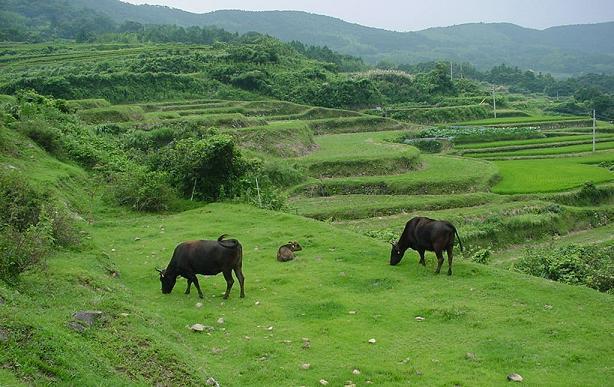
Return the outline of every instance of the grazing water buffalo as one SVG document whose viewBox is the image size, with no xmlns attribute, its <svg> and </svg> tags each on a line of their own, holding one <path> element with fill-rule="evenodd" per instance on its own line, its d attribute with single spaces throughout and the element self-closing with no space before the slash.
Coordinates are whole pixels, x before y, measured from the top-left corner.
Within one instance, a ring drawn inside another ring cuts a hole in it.
<svg viewBox="0 0 614 387">
<path fill-rule="evenodd" d="M 303 250 L 297 241 L 292 241 L 287 244 L 281 246 L 278 250 L 277 256 L 277 260 L 281 262 L 286 262 L 291 260 L 295 258 L 294 252 Z"/>
<path fill-rule="evenodd" d="M 188 283 L 185 294 L 189 294 L 192 282 L 196 286 L 200 299 L 203 295 L 196 274 L 209 275 L 215 275 L 222 272 L 228 285 L 223 299 L 227 299 L 234 282 L 232 275 L 233 269 L 239 282 L 241 290 L 240 297 L 244 298 L 244 276 L 242 272 L 242 246 L 237 240 L 233 239 L 224 240 L 225 235 L 221 235 L 217 240 L 200 240 L 183 242 L 176 247 L 170 262 L 165 270 L 156 269 L 160 274 L 160 279 L 162 287 L 162 293 L 167 294 L 171 293 L 175 285 L 178 275 L 186 278 Z"/>
<path fill-rule="evenodd" d="M 414 217 L 407 223 L 403 232 L 398 242 L 392 244 L 390 264 L 395 265 L 401 261 L 405 252 L 409 248 L 418 251 L 420 258 L 419 263 L 425 266 L 424 254 L 426 250 L 435 252 L 438 260 L 438 265 L 435 273 L 439 273 L 444 260 L 442 251 L 447 250 L 449 270 L 448 268 L 448 275 L 452 274 L 453 247 L 455 235 L 457 235 L 461 251 L 463 251 L 461 240 L 455 227 L 450 223 L 446 221 L 439 221 L 423 217 Z"/>
</svg>

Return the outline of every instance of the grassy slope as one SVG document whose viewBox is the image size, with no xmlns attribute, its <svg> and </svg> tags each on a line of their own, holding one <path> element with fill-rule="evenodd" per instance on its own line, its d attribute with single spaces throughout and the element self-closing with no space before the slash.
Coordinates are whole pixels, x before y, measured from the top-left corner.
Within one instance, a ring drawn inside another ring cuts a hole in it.
<svg viewBox="0 0 614 387">
<path fill-rule="evenodd" d="M 286 214 L 268 212 L 241 205 L 217 204 L 174 215 L 146 215 L 110 208 L 95 200 L 92 224 L 83 224 L 86 237 L 80 249 L 61 251 L 49 259 L 46 269 L 28 272 L 15 290 L 0 285 L 0 296 L 7 302 L 0 306 L 0 326 L 10 333 L 6 351 L 0 352 L 0 385 L 53 383 L 93 385 L 103 380 L 109 385 L 198 384 L 211 375 L 225 385 L 314 385 L 322 378 L 337 386 L 348 380 L 360 383 L 369 380 L 385 386 L 402 383 L 491 385 L 504 382 L 506 373 L 519 372 L 530 384 L 607 384 L 613 377 L 608 361 L 614 354 L 610 329 L 612 296 L 456 260 L 452 277 L 433 275 L 433 256 L 429 253 L 427 270 L 417 265 L 416 253 L 410 252 L 398 267 L 388 266 L 389 245 L 322 223 Z M 239 299 L 236 287 L 225 303 L 219 298 L 226 285 L 221 276 L 201 279 L 206 296 L 203 309 L 196 308 L 197 295 L 183 296 L 185 281 L 181 280 L 172 295 L 161 295 L 155 267 L 165 266 L 177 241 L 198 238 L 213 238 L 228 232 L 244 243 L 247 299 Z M 76 176 L 84 174 L 78 169 L 56 161 L 34 149 L 19 166 L 39 181 L 55 184 L 72 175 L 56 174 L 56 168 L 65 168 Z M 101 309 L 107 315 L 105 322 L 81 335 L 65 326 L 74 310 Z M 305 248 L 295 261 L 283 265 L 274 260 L 278 245 L 290 239 L 298 239 Z M 199 322 L 217 328 L 210 334 L 192 334 L 185 326 Z M 107 268 L 119 270 L 120 278 L 108 277 Z M 302 349 L 303 337 L 311 339 L 311 349 Z M 300 363 L 311 363 L 310 370 L 301 370 Z M 464 357 L 467 352 L 475 353 L 475 361 Z M 425 322 L 414 321 L 416 316 L 427 317 Z M 362 370 L 360 375 L 351 375 L 354 368 Z M 225 320 L 223 325 L 215 323 L 220 316 Z M 372 337 L 378 341 L 373 345 L 366 342 Z"/>
<path fill-rule="evenodd" d="M 395 384 L 410 381 L 432 384 L 468 384 L 491 385 L 505 380 L 506 373 L 517 372 L 532 384 L 606 384 L 612 377 L 607 360 L 614 355 L 611 337 L 607 335 L 613 299 L 608 295 L 457 261 L 453 277 L 432 275 L 433 256 L 428 256 L 429 269 L 419 267 L 412 252 L 399 267 L 387 266 L 388 245 L 291 215 L 265 212 L 243 206 L 218 204 L 171 216 L 119 213 L 102 217 L 90 228 L 94 246 L 87 252 L 63 252 L 50 260 L 48 272 L 29 274 L 22 289 L 31 302 L 19 299 L 16 305 L 8 304 L 5 318 L 18 311 L 60 336 L 67 347 L 87 347 L 79 356 L 70 353 L 54 354 L 68 363 L 74 360 L 86 369 L 75 369 L 75 380 L 68 374 L 58 378 L 81 383 L 96 372 L 110 381 L 121 379 L 121 373 L 73 358 L 99 354 L 112 358 L 113 334 L 118 334 L 135 346 L 132 335 L 142 334 L 152 347 L 170 345 L 159 355 L 185 361 L 202 374 L 213 375 L 225 385 L 315 384 L 322 377 L 336 386 L 349 379 L 358 382 L 370 380 L 379 384 Z M 205 237 L 213 238 L 224 231 L 240 238 L 244 245 L 247 299 L 240 300 L 236 288 L 227 302 L 220 302 L 225 283 L 221 276 L 202 281 L 206 296 L 202 310 L 195 307 L 196 295 L 181 295 L 186 282 L 180 281 L 171 296 L 161 295 L 154 267 L 166 264 L 173 246 L 180 240 Z M 92 307 L 116 314 L 121 310 L 132 313 L 80 337 L 64 328 L 63 321 L 74 309 Z M 105 282 L 97 283 L 100 268 L 90 263 L 106 252 L 122 275 L 110 292 L 104 290 Z M 300 240 L 305 248 L 297 260 L 288 264 L 277 264 L 274 257 L 278 244 L 291 238 Z M 210 335 L 191 333 L 184 325 L 199 322 L 218 328 Z M 58 287 L 57 279 L 81 280 L 60 289 L 46 289 L 46 276 Z M 302 349 L 302 337 L 311 339 L 311 349 Z M 467 352 L 475 353 L 477 361 L 464 359 Z M 223 316 L 225 332 L 214 321 Z M 300 363 L 311 363 L 311 370 L 300 370 Z M 352 368 L 361 369 L 361 376 L 351 375 Z M 415 316 L 426 316 L 425 322 L 415 322 Z M 124 305 L 108 301 L 116 298 L 124 300 Z M 95 298 L 87 288 L 98 288 Z M 378 340 L 374 346 L 366 342 L 371 338 Z M 112 348 L 101 348 L 106 339 Z M 552 310 L 543 309 L 545 304 L 554 305 Z"/>
</svg>

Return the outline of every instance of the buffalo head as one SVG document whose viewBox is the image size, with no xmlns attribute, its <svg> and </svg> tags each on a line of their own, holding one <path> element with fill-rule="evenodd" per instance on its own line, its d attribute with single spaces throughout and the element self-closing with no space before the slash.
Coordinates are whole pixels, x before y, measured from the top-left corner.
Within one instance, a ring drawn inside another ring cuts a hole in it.
<svg viewBox="0 0 614 387">
<path fill-rule="evenodd" d="M 161 285 L 161 289 L 163 294 L 170 294 L 172 291 L 175 285 L 176 281 L 176 276 L 167 275 L 166 270 L 155 269 L 159 272 Z"/>
<path fill-rule="evenodd" d="M 398 245 L 398 243 L 391 243 L 392 247 L 391 250 L 390 261 L 390 265 L 396 265 L 400 262 L 403 257 L 404 253 L 404 251 L 402 251 Z"/>
</svg>

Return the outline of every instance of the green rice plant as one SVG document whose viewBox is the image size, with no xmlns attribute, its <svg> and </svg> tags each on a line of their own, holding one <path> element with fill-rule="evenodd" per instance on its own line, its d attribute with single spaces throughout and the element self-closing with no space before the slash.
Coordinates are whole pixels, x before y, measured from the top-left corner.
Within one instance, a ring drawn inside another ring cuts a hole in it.
<svg viewBox="0 0 614 387">
<path fill-rule="evenodd" d="M 583 158 L 559 158 L 557 159 L 515 160 L 494 162 L 498 169 L 501 179 L 493 188 L 493 192 L 505 194 L 512 194 L 561 191 L 581 186 L 585 182 L 590 181 L 597 183 L 614 180 L 614 175 L 606 169 L 583 163 Z"/>
</svg>

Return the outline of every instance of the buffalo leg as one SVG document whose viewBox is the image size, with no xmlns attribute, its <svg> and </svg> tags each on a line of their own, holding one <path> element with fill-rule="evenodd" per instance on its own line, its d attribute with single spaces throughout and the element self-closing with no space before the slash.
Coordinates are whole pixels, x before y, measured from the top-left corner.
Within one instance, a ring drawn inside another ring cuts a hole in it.
<svg viewBox="0 0 614 387">
<path fill-rule="evenodd" d="M 449 268 L 448 269 L 448 273 L 447 273 L 449 276 L 452 275 L 452 270 L 453 252 L 453 248 L 454 247 L 450 246 L 447 248 L 448 264 Z"/>
<path fill-rule="evenodd" d="M 240 266 L 235 268 L 234 267 L 234 271 L 236 276 L 239 281 L 240 287 L 240 297 L 243 298 L 245 297 L 244 290 L 244 276 L 242 272 L 242 267 Z"/>
<path fill-rule="evenodd" d="M 420 259 L 419 264 L 426 266 L 425 261 L 425 251 L 423 250 L 419 250 Z"/>
<path fill-rule="evenodd" d="M 194 273 L 191 278 L 191 280 L 194 284 L 198 292 L 199 296 L 201 299 L 204 298 L 203 294 L 200 287 L 197 277 Z"/>
<path fill-rule="evenodd" d="M 192 282 L 190 278 L 188 278 L 187 281 L 187 289 L 186 287 L 185 293 L 186 295 L 190 294 L 190 291 Z"/>
<path fill-rule="evenodd" d="M 440 271 L 442 265 L 444 261 L 442 250 L 437 250 L 436 253 L 438 261 L 438 265 L 436 270 L 435 273 L 439 275 Z"/>
<path fill-rule="evenodd" d="M 228 271 L 223 272 L 224 277 L 227 283 L 227 288 L 225 293 L 223 297 L 225 299 L 227 299 L 234 283 L 234 279 L 232 277 L 232 270 L 228 270 Z"/>
</svg>

